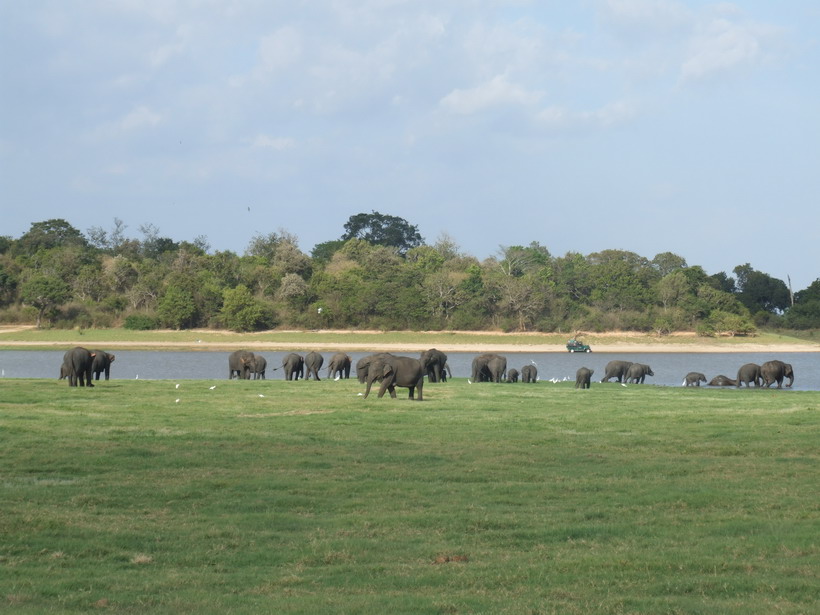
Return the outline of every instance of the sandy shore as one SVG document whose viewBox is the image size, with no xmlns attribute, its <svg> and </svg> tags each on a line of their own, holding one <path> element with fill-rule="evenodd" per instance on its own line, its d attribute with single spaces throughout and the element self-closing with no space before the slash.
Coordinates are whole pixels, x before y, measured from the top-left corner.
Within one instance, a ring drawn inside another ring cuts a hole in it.
<svg viewBox="0 0 820 615">
<path fill-rule="evenodd" d="M 302 343 L 249 341 L 237 342 L 151 342 L 145 341 L 135 342 L 98 340 L 87 345 L 111 350 L 170 350 L 203 351 L 230 350 L 245 348 L 257 351 L 302 351 L 313 350 L 329 352 L 341 351 L 350 352 L 408 352 L 417 353 L 430 348 L 430 344 L 401 343 L 397 344 L 380 343 L 376 340 L 365 343 L 334 343 L 306 344 Z M 820 344 L 743 344 L 655 343 L 642 343 L 637 341 L 627 343 L 621 342 L 593 346 L 593 351 L 599 353 L 696 353 L 761 352 L 777 353 L 786 352 L 820 352 Z M 480 353 L 484 352 L 505 353 L 567 353 L 565 346 L 558 344 L 547 344 L 448 343 L 435 345 L 440 351 L 451 352 Z M 63 348 L 74 343 L 68 342 L 0 341 L 0 346 L 7 348 L 40 348 L 44 349 Z"/>
<path fill-rule="evenodd" d="M 155 340 L 130 341 L 116 340 L 79 340 L 68 330 L 65 340 L 4 340 L 2 334 L 33 330 L 32 325 L 0 326 L 0 348 L 37 348 L 50 349 L 71 347 L 75 345 L 113 350 L 122 349 L 126 350 L 231 351 L 241 348 L 259 351 L 310 351 L 334 352 L 338 351 L 416 353 L 435 347 L 445 352 L 480 353 L 484 352 L 505 353 L 567 353 L 565 342 L 555 343 L 555 337 L 537 333 L 510 334 L 467 331 L 419 333 L 419 338 L 427 337 L 428 341 L 391 343 L 381 341 L 382 332 L 374 330 L 349 332 L 340 330 L 296 331 L 279 331 L 278 333 L 316 333 L 341 337 L 353 334 L 357 341 L 286 342 L 282 341 L 266 341 L 257 338 L 271 333 L 247 334 L 241 341 L 235 341 L 236 334 L 228 331 L 190 330 L 192 339 L 187 341 Z M 700 338 L 693 333 L 681 332 L 662 338 L 634 332 L 610 332 L 606 333 L 577 332 L 576 336 L 592 346 L 593 353 L 663 353 L 820 352 L 820 343 L 801 341 L 790 343 L 755 342 L 754 339 Z M 442 334 L 453 335 L 459 341 L 430 341 L 430 334 L 436 337 Z M 508 343 L 498 342 L 498 337 L 516 337 Z M 492 336 L 493 342 L 480 340 L 482 335 Z M 231 336 L 232 340 L 218 340 L 220 335 Z"/>
</svg>

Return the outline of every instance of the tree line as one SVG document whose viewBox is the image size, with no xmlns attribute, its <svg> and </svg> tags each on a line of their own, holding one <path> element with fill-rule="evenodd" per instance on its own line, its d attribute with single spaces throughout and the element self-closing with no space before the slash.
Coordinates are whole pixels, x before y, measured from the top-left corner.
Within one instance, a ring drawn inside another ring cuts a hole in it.
<svg viewBox="0 0 820 615">
<path fill-rule="evenodd" d="M 251 332 L 279 327 L 414 330 L 494 330 L 555 332 L 627 330 L 664 334 L 693 330 L 702 335 L 748 335 L 760 328 L 820 329 L 820 280 L 793 294 L 784 282 L 742 263 L 731 273 L 707 274 L 701 266 L 687 264 L 684 258 L 666 251 L 650 259 L 625 250 L 606 250 L 585 255 L 574 251 L 557 257 L 537 241 L 525 246 L 500 247 L 497 254 L 483 261 L 464 253 L 446 234 L 430 245 L 407 220 L 374 212 L 351 215 L 340 238 L 316 245 L 309 255 L 299 249 L 297 238 L 286 230 L 254 235 L 242 256 L 230 251 L 212 251 L 205 237 L 175 242 L 150 224 L 139 227 L 141 238 L 126 236 L 127 225 L 115 218 L 112 228 L 93 227 L 84 234 L 62 218 L 36 222 L 20 238 L 0 237 L 0 322 L 66 328 L 124 327 L 134 329 L 211 327 Z"/>
</svg>

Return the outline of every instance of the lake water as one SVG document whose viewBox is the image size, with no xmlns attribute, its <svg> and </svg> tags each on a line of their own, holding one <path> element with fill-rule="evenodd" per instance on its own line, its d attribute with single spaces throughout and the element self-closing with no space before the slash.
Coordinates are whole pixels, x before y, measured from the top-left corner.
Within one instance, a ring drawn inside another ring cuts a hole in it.
<svg viewBox="0 0 820 615">
<path fill-rule="evenodd" d="M 704 373 L 709 380 L 720 373 L 734 379 L 739 367 L 747 362 L 761 364 L 767 360 L 778 359 L 792 364 L 795 374 L 794 390 L 820 390 L 820 353 L 611 353 L 506 353 L 508 367 L 520 370 L 523 365 L 536 363 L 539 380 L 566 379 L 574 380 L 575 371 L 582 366 L 594 369 L 593 383 L 601 379 L 607 361 L 618 359 L 649 364 L 656 376 L 646 378 L 646 384 L 669 386 L 680 386 L 686 374 L 691 371 Z M 111 369 L 111 379 L 158 379 L 177 380 L 194 379 L 219 380 L 228 378 L 228 351 L 121 351 L 114 351 L 116 359 Z M 21 351 L 0 351 L 0 378 L 57 378 L 65 351 L 25 350 Z M 478 353 L 447 353 L 454 378 L 470 377 L 472 360 Z M 281 369 L 274 371 L 288 352 L 257 352 L 268 360 L 267 378 L 283 379 Z M 350 375 L 355 378 L 355 362 L 370 352 L 350 352 L 354 367 Z M 325 366 L 320 373 L 323 379 L 327 372 L 327 364 L 334 352 L 324 352 Z M 416 357 L 416 353 L 395 353 Z"/>
</svg>

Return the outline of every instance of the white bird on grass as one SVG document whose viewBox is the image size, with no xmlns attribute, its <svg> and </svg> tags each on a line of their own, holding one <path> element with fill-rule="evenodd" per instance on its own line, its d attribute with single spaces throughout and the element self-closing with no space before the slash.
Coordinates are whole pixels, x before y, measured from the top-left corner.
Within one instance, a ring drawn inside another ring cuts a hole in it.
<svg viewBox="0 0 820 615">
<path fill-rule="evenodd" d="M 212 385 L 214 386 L 209 387 L 209 390 L 214 390 L 216 387 L 216 385 Z"/>
<path fill-rule="evenodd" d="M 179 387 L 181 385 L 177 383 L 175 386 L 175 389 L 178 389 Z"/>
<path fill-rule="evenodd" d="M 180 400 L 178 397 L 175 401 L 175 403 L 179 403 L 180 401 Z"/>
</svg>

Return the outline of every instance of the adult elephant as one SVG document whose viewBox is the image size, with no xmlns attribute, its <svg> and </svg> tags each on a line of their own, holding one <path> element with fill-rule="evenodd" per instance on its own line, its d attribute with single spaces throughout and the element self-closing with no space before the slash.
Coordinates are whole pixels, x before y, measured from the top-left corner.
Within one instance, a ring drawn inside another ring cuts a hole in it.
<svg viewBox="0 0 820 615">
<path fill-rule="evenodd" d="M 607 382 L 612 378 L 616 378 L 618 382 L 623 382 L 623 379 L 632 363 L 632 362 L 620 360 L 611 360 L 605 367 L 605 374 L 601 381 L 602 382 Z"/>
<path fill-rule="evenodd" d="M 624 382 L 638 384 L 638 383 L 643 384 L 646 376 L 654 376 L 654 373 L 649 365 L 637 363 L 632 363 L 625 373 Z"/>
<path fill-rule="evenodd" d="M 61 375 L 64 371 L 71 387 L 82 386 L 93 387 L 92 378 L 92 371 L 93 361 L 95 354 L 84 348 L 80 347 L 76 347 L 64 353 L 63 364 L 61 371 Z"/>
<path fill-rule="evenodd" d="M 738 380 L 731 379 L 724 375 L 716 376 L 708 382 L 708 386 L 736 386 Z"/>
<path fill-rule="evenodd" d="M 533 383 L 537 382 L 537 369 L 535 365 L 529 364 L 531 365 L 526 365 L 521 369 L 522 383 Z"/>
<path fill-rule="evenodd" d="M 389 353 L 378 353 L 369 355 L 362 358 L 357 361 L 356 368 L 357 377 L 360 383 L 365 383 L 368 377 L 370 364 L 375 360 L 388 356 L 394 356 Z"/>
<path fill-rule="evenodd" d="M 691 386 L 695 386 L 699 387 L 701 382 L 707 383 L 707 379 L 703 373 L 694 372 L 690 372 L 684 377 L 683 385 L 687 387 Z"/>
<path fill-rule="evenodd" d="M 396 386 L 409 388 L 409 398 L 414 400 L 414 392 L 418 388 L 418 400 L 423 401 L 424 371 L 420 360 L 409 357 L 385 355 L 374 359 L 368 366 L 367 385 L 364 397 L 368 397 L 373 382 L 377 380 L 381 381 L 378 397 L 383 397 L 388 390 L 392 399 L 397 397 L 395 390 Z"/>
<path fill-rule="evenodd" d="M 507 373 L 507 382 L 513 383 L 517 383 L 519 378 L 519 371 L 514 368 L 510 368 Z"/>
<path fill-rule="evenodd" d="M 737 382 L 736 386 L 739 388 L 745 383 L 747 387 L 750 387 L 753 381 L 755 387 L 759 387 L 762 383 L 761 366 L 753 363 L 747 363 L 739 368 L 736 380 Z"/>
<path fill-rule="evenodd" d="M 254 359 L 255 355 L 251 351 L 243 350 L 237 350 L 229 355 L 229 379 L 232 379 L 235 375 L 237 379 L 250 379 L 253 367 Z"/>
<path fill-rule="evenodd" d="M 585 367 L 580 367 L 576 372 L 575 389 L 590 389 L 591 378 L 595 371 Z"/>
<path fill-rule="evenodd" d="M 477 382 L 491 381 L 494 382 L 502 382 L 506 374 L 507 362 L 506 357 L 491 353 L 485 353 L 474 358 L 472 365 L 472 381 Z"/>
<path fill-rule="evenodd" d="M 429 382 L 442 382 L 446 381 L 446 366 L 448 358 L 446 354 L 434 348 L 422 352 L 420 356 L 420 360 L 422 367 L 426 374 Z"/>
<path fill-rule="evenodd" d="M 266 379 L 266 375 L 267 361 L 263 356 L 259 355 L 255 355 L 253 361 L 251 371 L 253 375 L 253 380 L 260 379 Z"/>
<path fill-rule="evenodd" d="M 349 379 L 352 362 L 350 356 L 343 352 L 335 353 L 330 361 L 328 368 L 327 377 L 340 378 Z"/>
<path fill-rule="evenodd" d="M 92 363 L 92 371 L 96 380 L 99 380 L 100 374 L 104 372 L 106 381 L 108 381 L 110 377 L 110 368 L 115 359 L 115 355 L 99 350 L 92 350 L 91 352 L 94 357 Z"/>
<path fill-rule="evenodd" d="M 794 375 L 792 365 L 778 360 L 766 361 L 761 366 L 761 375 L 763 383 L 767 388 L 777 381 L 777 388 L 782 388 L 782 384 L 785 377 L 789 377 L 789 383 L 785 386 L 791 387 L 794 381 Z"/>
<path fill-rule="evenodd" d="M 296 353 L 290 353 L 282 359 L 282 364 L 285 379 L 289 381 L 298 379 L 304 376 L 304 357 Z"/>
<path fill-rule="evenodd" d="M 309 380 L 313 376 L 318 382 L 320 379 L 319 372 L 324 362 L 324 358 L 319 352 L 311 351 L 304 357 L 305 376 L 305 380 Z"/>
</svg>

